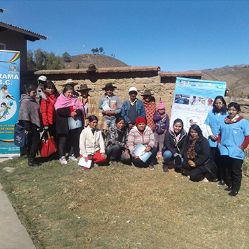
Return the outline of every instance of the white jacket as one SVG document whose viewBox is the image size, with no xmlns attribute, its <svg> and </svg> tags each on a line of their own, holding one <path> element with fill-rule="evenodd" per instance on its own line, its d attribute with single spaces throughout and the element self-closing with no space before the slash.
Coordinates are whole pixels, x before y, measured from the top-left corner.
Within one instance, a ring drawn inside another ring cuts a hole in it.
<svg viewBox="0 0 249 249">
<path fill-rule="evenodd" d="M 93 155 L 96 151 L 100 150 L 100 153 L 105 153 L 105 146 L 102 134 L 100 130 L 96 129 L 96 130 L 93 135 L 91 128 L 88 126 L 84 129 L 83 129 L 80 135 L 79 148 L 80 146 L 80 153 L 83 157 L 87 157 L 89 155 Z"/>
</svg>

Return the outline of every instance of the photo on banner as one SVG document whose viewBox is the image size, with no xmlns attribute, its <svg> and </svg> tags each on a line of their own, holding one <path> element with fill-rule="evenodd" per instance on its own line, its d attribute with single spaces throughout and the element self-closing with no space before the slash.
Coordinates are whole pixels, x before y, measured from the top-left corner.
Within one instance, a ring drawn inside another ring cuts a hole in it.
<svg viewBox="0 0 249 249">
<path fill-rule="evenodd" d="M 0 50 L 0 157 L 9 157 L 16 156 L 20 155 L 20 148 L 14 145 L 14 126 L 18 119 L 19 108 L 20 92 L 20 52 L 16 51 Z"/>
<path fill-rule="evenodd" d="M 215 97 L 219 95 L 224 97 L 226 89 L 226 82 L 219 81 L 199 80 L 200 79 L 183 78 L 177 77 L 171 113 L 171 126 L 176 118 L 179 118 L 183 120 L 185 130 L 188 131 L 191 125 L 195 124 L 199 125 L 202 130 L 205 137 L 209 137 L 204 123 L 207 116 L 208 112 L 212 110 Z"/>
</svg>

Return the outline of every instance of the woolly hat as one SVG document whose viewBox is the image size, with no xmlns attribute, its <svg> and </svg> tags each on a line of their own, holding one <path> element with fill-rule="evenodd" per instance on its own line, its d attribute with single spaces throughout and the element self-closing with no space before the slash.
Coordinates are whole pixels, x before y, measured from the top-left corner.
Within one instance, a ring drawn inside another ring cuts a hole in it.
<svg viewBox="0 0 249 249">
<path fill-rule="evenodd" d="M 147 124 L 146 123 L 146 119 L 144 117 L 140 116 L 136 118 L 135 123 L 137 125 L 141 123 Z"/>
<path fill-rule="evenodd" d="M 161 98 L 159 102 L 157 105 L 157 110 L 160 110 L 164 109 L 165 111 L 165 105 L 162 101 Z"/>
</svg>

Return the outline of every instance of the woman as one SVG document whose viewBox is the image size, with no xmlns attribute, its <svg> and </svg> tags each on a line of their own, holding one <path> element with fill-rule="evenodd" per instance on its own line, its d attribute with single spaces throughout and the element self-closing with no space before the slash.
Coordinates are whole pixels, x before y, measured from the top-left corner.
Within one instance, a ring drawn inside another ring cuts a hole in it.
<svg viewBox="0 0 249 249">
<path fill-rule="evenodd" d="M 30 85 L 26 87 L 26 94 L 22 94 L 20 103 L 20 107 L 18 121 L 19 119 L 19 124 L 25 128 L 25 133 L 27 134 L 28 140 L 27 148 L 28 164 L 30 166 L 35 166 L 36 162 L 35 161 L 35 157 L 39 147 L 40 141 L 40 110 L 39 105 L 36 101 L 36 93 L 37 89 L 34 85 Z"/>
<path fill-rule="evenodd" d="M 110 127 L 106 138 L 106 152 L 108 160 L 115 161 L 119 161 L 121 158 L 122 151 L 125 151 L 126 149 L 126 136 L 125 121 L 123 117 L 117 117 L 115 121 L 115 125 L 114 127 Z"/>
<path fill-rule="evenodd" d="M 208 140 L 204 137 L 200 128 L 198 125 L 195 124 L 190 127 L 189 131 L 184 147 L 183 155 L 185 166 L 185 174 L 189 175 L 191 181 L 200 181 L 206 178 L 210 181 L 214 181 L 216 178 L 216 167 L 210 155 L 210 150 Z"/>
<path fill-rule="evenodd" d="M 220 155 L 219 153 L 217 140 L 218 138 L 219 130 L 221 123 L 223 123 L 225 118 L 227 115 L 227 110 L 226 103 L 223 97 L 221 96 L 217 96 L 214 101 L 213 104 L 213 111 L 209 112 L 207 117 L 205 121 L 206 126 L 209 137 L 208 138 L 209 144 L 211 151 L 211 155 L 213 159 L 217 166 L 217 176 L 219 181 L 219 185 L 224 185 L 224 170 L 225 169 L 221 168 L 220 161 Z"/>
<path fill-rule="evenodd" d="M 164 172 L 168 172 L 168 168 L 170 160 L 174 160 L 174 166 L 176 171 L 180 171 L 182 167 L 182 163 L 183 161 L 182 157 L 183 153 L 183 146 L 187 137 L 187 134 L 183 127 L 183 121 L 180 119 L 175 119 L 173 123 L 173 127 L 172 127 L 166 132 L 164 140 L 164 145 L 162 150 L 163 160 L 163 170 Z"/>
<path fill-rule="evenodd" d="M 92 160 L 94 164 L 95 163 L 100 164 L 105 162 L 106 160 L 105 150 L 105 146 L 103 138 L 102 133 L 97 127 L 98 123 L 98 118 L 94 115 L 92 115 L 88 117 L 88 126 L 81 132 L 80 137 L 79 145 L 80 149 L 80 157 L 83 157 L 85 162 L 89 161 L 87 160 Z"/>
<path fill-rule="evenodd" d="M 42 120 L 42 122 L 44 129 L 48 131 L 50 134 L 50 135 L 55 137 L 55 110 L 54 106 L 57 98 L 58 97 L 58 93 L 56 88 L 53 82 L 51 81 L 46 81 L 43 86 L 44 88 L 44 96 L 46 97 L 42 97 L 40 103 L 40 108 Z"/>
<path fill-rule="evenodd" d="M 66 149 L 69 148 L 69 160 L 76 161 L 79 154 L 79 137 L 80 133 L 83 128 L 83 124 L 84 122 L 83 118 L 84 114 L 83 105 L 78 101 L 76 97 L 73 97 L 74 90 L 71 85 L 66 85 L 63 90 L 63 91 L 57 99 L 55 104 L 56 116 L 56 130 L 58 145 L 58 151 L 60 156 L 59 161 L 62 165 L 67 165 L 66 154 Z"/>
<path fill-rule="evenodd" d="M 164 141 L 165 135 L 169 127 L 169 118 L 165 110 L 165 106 L 161 99 L 157 105 L 157 110 L 154 114 L 153 119 L 155 123 L 155 130 L 154 134 L 155 138 L 155 146 L 158 150 L 157 157 L 160 158 L 162 157 L 162 150 L 164 145 Z"/>
<path fill-rule="evenodd" d="M 155 141 L 153 132 L 150 127 L 146 125 L 146 121 L 145 118 L 140 116 L 140 117 L 136 118 L 135 122 L 135 126 L 131 129 L 128 135 L 128 137 L 127 146 L 129 150 L 132 157 L 132 161 L 135 166 L 140 167 L 148 167 L 153 170 L 154 168 L 155 161 L 157 149 L 154 147 Z M 141 159 L 136 152 L 136 148 L 141 147 L 140 145 L 145 148 L 143 152 L 143 153 L 150 152 L 148 155 L 151 154 L 148 160 L 141 160 Z"/>
<path fill-rule="evenodd" d="M 239 192 L 241 184 L 242 176 L 242 166 L 245 155 L 244 151 L 247 147 L 249 143 L 249 121 L 241 116 L 239 115 L 240 109 L 240 105 L 232 101 L 228 106 L 228 115 L 224 121 L 221 125 L 220 132 L 221 136 L 220 141 L 219 148 L 221 156 L 221 163 L 225 170 L 225 183 L 229 186 L 225 189 L 231 192 L 228 194 L 235 197 Z"/>
</svg>

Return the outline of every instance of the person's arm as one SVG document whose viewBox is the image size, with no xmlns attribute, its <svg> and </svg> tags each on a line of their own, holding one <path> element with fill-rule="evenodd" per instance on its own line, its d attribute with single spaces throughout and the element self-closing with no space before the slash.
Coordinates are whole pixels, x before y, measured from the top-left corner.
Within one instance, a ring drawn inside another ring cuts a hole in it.
<svg viewBox="0 0 249 249">
<path fill-rule="evenodd" d="M 249 136 L 245 136 L 244 140 L 240 147 L 242 150 L 245 150 L 249 144 Z"/>
<path fill-rule="evenodd" d="M 115 114 L 117 114 L 121 113 L 122 103 L 120 99 L 119 98 L 119 97 L 116 98 L 117 102 L 117 109 L 115 110 Z"/>
<path fill-rule="evenodd" d="M 102 134 L 101 130 L 100 132 L 99 130 L 100 137 L 99 138 L 100 152 L 101 154 L 105 154 L 105 145 L 104 140 Z"/>
<path fill-rule="evenodd" d="M 196 158 L 195 162 L 196 166 L 200 166 L 210 158 L 210 150 L 208 140 L 204 138 L 202 138 L 201 147 L 201 151 L 196 157 Z"/>
<path fill-rule="evenodd" d="M 71 117 L 71 113 L 73 112 L 72 108 L 68 107 L 62 107 L 64 108 L 60 108 L 56 110 L 57 114 L 58 115 L 62 117 Z"/>
<path fill-rule="evenodd" d="M 130 120 L 128 116 L 126 107 L 127 103 L 126 101 L 124 102 L 123 102 L 121 110 L 121 115 L 125 120 L 126 124 L 129 124 Z"/>
<path fill-rule="evenodd" d="M 42 122 L 43 126 L 47 126 L 49 125 L 48 118 L 48 114 L 47 101 L 43 99 L 42 98 L 40 105 L 40 109 L 42 120 Z"/>
<path fill-rule="evenodd" d="M 128 135 L 127 146 L 129 150 L 131 155 L 134 157 L 135 141 L 135 135 L 133 130 L 131 130 Z"/>
<path fill-rule="evenodd" d="M 150 129 L 148 130 L 149 136 L 149 141 L 150 139 L 148 146 L 150 146 L 151 150 L 154 146 L 155 144 L 155 139 L 153 131 L 148 127 Z"/>
<path fill-rule="evenodd" d="M 146 117 L 146 113 L 145 110 L 144 105 L 141 100 L 141 111 L 140 116 L 145 117 Z"/>
<path fill-rule="evenodd" d="M 86 149 L 86 130 L 83 130 L 80 135 L 79 146 L 80 150 L 80 154 L 85 158 L 89 157 L 88 156 Z"/>
</svg>

